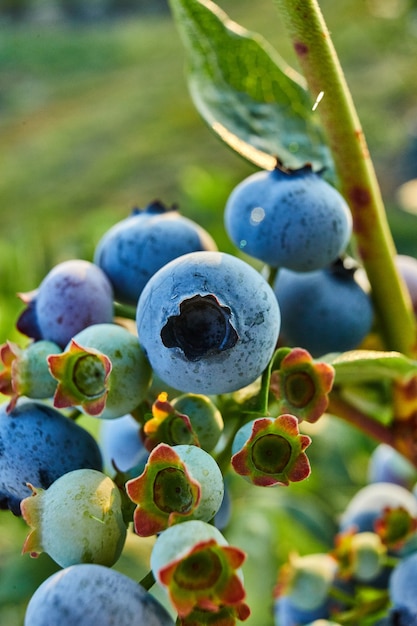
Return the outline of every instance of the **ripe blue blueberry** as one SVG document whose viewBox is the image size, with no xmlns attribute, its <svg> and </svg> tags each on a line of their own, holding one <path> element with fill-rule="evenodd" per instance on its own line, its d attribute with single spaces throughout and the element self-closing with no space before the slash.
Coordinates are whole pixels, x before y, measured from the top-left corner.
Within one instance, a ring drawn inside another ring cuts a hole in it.
<svg viewBox="0 0 417 626">
<path fill-rule="evenodd" d="M 395 608 L 407 609 L 417 614 L 417 598 L 415 581 L 417 576 L 417 553 L 413 553 L 405 558 L 401 559 L 392 572 L 389 583 L 389 590 L 390 598 Z"/>
<path fill-rule="evenodd" d="M 383 482 L 394 483 L 410 489 L 417 482 L 417 469 L 403 455 L 387 444 L 379 444 L 374 450 L 369 459 L 368 470 L 368 482 L 372 483 L 377 482 Z"/>
<path fill-rule="evenodd" d="M 115 467 L 123 473 L 130 469 L 141 464 L 145 465 L 149 454 L 148 450 L 144 447 L 140 434 L 140 425 L 129 413 L 124 416 L 110 420 L 101 420 L 98 439 L 104 462 L 104 467 L 109 473 L 113 472 Z"/>
<path fill-rule="evenodd" d="M 134 580 L 119 572 L 106 566 L 95 564 L 78 564 L 56 572 L 41 584 L 29 602 L 25 617 L 24 626 L 48 626 L 61 624 L 67 626 L 141 626 L 174 626 L 174 621 L 162 605 L 149 593 Z"/>
<path fill-rule="evenodd" d="M 20 515 L 20 501 L 31 493 L 27 483 L 46 489 L 58 478 L 69 471 L 81 468 L 102 469 L 102 457 L 95 439 L 84 429 L 64 416 L 55 409 L 39 402 L 19 401 L 18 405 L 8 414 L 7 409 L 7 402 L 0 406 L 0 509 L 9 509 L 16 515 Z"/>
<path fill-rule="evenodd" d="M 326 619 L 330 617 L 330 603 L 328 599 L 321 605 L 313 609 L 306 610 L 296 607 L 289 596 L 281 596 L 274 602 L 274 616 L 276 626 L 298 626 L 310 624 L 317 620 Z"/>
<path fill-rule="evenodd" d="M 394 258 L 394 262 L 398 271 L 402 277 L 408 290 L 411 300 L 415 316 L 417 313 L 417 259 L 408 255 L 396 255 Z"/>
<path fill-rule="evenodd" d="M 356 348 L 370 331 L 373 320 L 373 310 L 370 297 L 355 279 L 353 270 L 344 267 L 340 261 L 328 268 L 316 271 L 299 273 L 284 269 L 280 270 L 274 285 L 274 290 L 279 303 L 282 317 L 281 333 L 283 343 L 292 346 L 301 346 L 306 349 L 315 357 L 331 352 L 341 352 Z"/>
<path fill-rule="evenodd" d="M 374 626 L 417 626 L 417 610 L 411 610 L 407 608 L 401 607 L 392 607 L 388 613 L 387 617 L 377 622 Z"/>
<path fill-rule="evenodd" d="M 97 245 L 94 256 L 94 261 L 108 276 L 113 286 L 116 301 L 132 305 L 136 305 L 139 296 L 150 277 L 165 264 L 183 254 L 200 250 L 217 250 L 216 244 L 207 231 L 193 221 L 181 215 L 175 207 L 168 209 L 159 202 L 154 202 L 143 210 L 135 210 L 132 215 L 119 222 L 107 231 Z"/>
<path fill-rule="evenodd" d="M 234 189 L 227 202 L 225 210 L 225 226 L 229 236 L 235 245 L 251 256 L 261 260 L 273 267 L 284 267 L 297 271 L 311 271 L 325 267 L 335 260 L 345 249 L 350 239 L 352 228 L 352 220 L 349 208 L 340 193 L 323 179 L 320 174 L 314 173 L 309 165 L 298 170 L 286 171 L 278 167 L 271 171 L 263 171 L 253 174 L 243 181 Z"/>
<path fill-rule="evenodd" d="M 139 339 L 156 374 L 169 385 L 182 391 L 204 394 L 219 394 L 234 391 L 252 383 L 263 373 L 274 351 L 280 327 L 280 312 L 274 293 L 263 277 L 253 268 L 240 259 L 224 253 L 201 251 L 182 256 L 164 266 L 149 281 L 139 299 L 137 310 L 137 324 Z"/>
<path fill-rule="evenodd" d="M 54 342 L 63 348 L 75 334 L 91 324 L 110 323 L 113 319 L 113 291 L 110 282 L 102 270 L 94 264 L 84 260 L 76 259 L 63 262 L 55 266 L 43 279 L 38 289 L 26 294 L 20 294 L 27 307 L 20 316 L 17 322 L 18 329 L 23 333 L 35 339 L 44 339 Z"/>
</svg>

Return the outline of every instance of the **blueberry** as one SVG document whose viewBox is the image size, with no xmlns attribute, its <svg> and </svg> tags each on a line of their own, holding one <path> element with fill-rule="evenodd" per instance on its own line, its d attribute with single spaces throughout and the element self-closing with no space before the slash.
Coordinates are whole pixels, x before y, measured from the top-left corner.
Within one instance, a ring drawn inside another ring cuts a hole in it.
<svg viewBox="0 0 417 626">
<path fill-rule="evenodd" d="M 354 272 L 338 262 L 328 268 L 316 271 L 299 273 L 284 269 L 280 270 L 274 285 L 274 290 L 279 303 L 282 317 L 282 342 L 291 346 L 301 346 L 309 351 L 315 357 L 331 352 L 342 352 L 356 348 L 370 331 L 373 320 L 373 310 L 370 297 L 355 279 Z"/>
<path fill-rule="evenodd" d="M 417 569 L 417 553 L 414 553 L 399 561 L 391 575 L 389 583 L 389 593 L 391 601 L 395 608 L 406 609 L 417 614 L 417 596 L 416 591 Z"/>
<path fill-rule="evenodd" d="M 287 607 L 291 607 L 293 612 L 298 611 L 307 614 L 311 613 L 309 621 L 322 617 L 326 617 L 326 609 L 329 603 L 329 594 L 335 579 L 337 568 L 337 562 L 328 553 L 318 553 L 299 556 L 291 555 L 288 562 L 283 566 L 278 577 L 278 586 L 280 590 L 278 601 L 288 597 Z"/>
<path fill-rule="evenodd" d="M 200 484 L 201 492 L 201 498 L 196 509 L 192 514 L 192 518 L 207 521 L 211 521 L 220 508 L 223 500 L 224 492 L 224 484 L 222 475 L 219 467 L 213 457 L 202 449 L 196 446 L 190 445 L 179 445 L 172 448 L 179 456 L 184 463 L 192 478 Z"/>
<path fill-rule="evenodd" d="M 197 436 L 201 447 L 209 452 L 215 447 L 223 431 L 224 425 L 222 415 L 214 403 L 209 397 L 199 394 L 182 394 L 172 400 L 172 406 L 179 412 L 186 415 L 190 419 L 191 425 Z"/>
<path fill-rule="evenodd" d="M 103 271 L 94 264 L 84 260 L 75 259 L 63 262 L 57 265 L 45 276 L 38 289 L 28 294 L 20 295 L 27 305 L 17 322 L 17 326 L 20 332 L 36 339 L 44 339 L 54 342 L 63 348 L 75 334 L 91 324 L 108 323 L 113 320 L 113 291 L 110 283 Z"/>
<path fill-rule="evenodd" d="M 134 410 L 142 401 L 145 397 L 151 382 L 151 369 L 147 359 L 138 341 L 137 337 L 126 328 L 116 324 L 94 324 L 82 330 L 73 337 L 77 344 L 83 348 L 96 350 L 105 355 L 110 359 L 112 366 L 109 376 L 109 387 L 104 410 L 99 416 L 104 419 L 118 418 Z M 85 381 L 80 373 L 79 385 L 83 387 Z M 87 367 L 86 380 L 90 372 Z"/>
<path fill-rule="evenodd" d="M 0 360 L 4 366 L 0 374 L 0 392 L 11 397 L 9 406 L 10 410 L 14 407 L 19 397 L 24 396 L 33 399 L 42 399 L 51 398 L 54 394 L 57 383 L 50 373 L 47 359 L 50 354 L 61 352 L 60 347 L 53 342 L 42 340 L 31 342 L 27 347 L 21 348 L 13 342 L 9 341 L 0 346 Z"/>
<path fill-rule="evenodd" d="M 127 481 L 125 487 L 130 500 L 137 505 L 134 515 L 134 524 L 136 533 L 143 537 L 155 535 L 172 525 L 193 519 L 211 521 L 219 509 L 223 500 L 224 488 L 222 473 L 213 457 L 202 449 L 193 445 L 180 445 L 171 447 L 161 442 L 151 451 L 143 474 Z"/>
<path fill-rule="evenodd" d="M 322 268 L 330 264 L 345 250 L 352 231 L 352 220 L 349 208 L 342 196 L 318 174 L 314 172 L 307 166 L 299 170 L 287 171 L 277 168 L 270 172 L 263 171 L 253 174 L 243 181 L 234 189 L 227 202 L 225 210 L 225 227 L 234 244 L 249 255 L 265 262 L 273 267 L 285 267 L 293 270 L 306 272 Z"/>
<path fill-rule="evenodd" d="M 244 602 L 246 594 L 243 585 L 243 577 L 241 566 L 245 559 L 245 554 L 238 548 L 230 546 L 220 531 L 213 525 L 197 520 L 190 520 L 170 527 L 159 535 L 153 547 L 150 562 L 154 578 L 167 592 L 179 615 L 178 622 L 186 624 L 235 624 L 236 620 L 230 618 L 237 617 L 243 621 L 251 614 L 249 608 Z"/>
<path fill-rule="evenodd" d="M 105 469 L 110 472 L 114 471 L 113 462 L 116 468 L 123 472 L 141 464 L 145 465 L 149 453 L 143 445 L 140 435 L 140 427 L 137 421 L 129 414 L 114 419 L 101 421 L 98 439 L 101 451 L 103 456 Z"/>
<path fill-rule="evenodd" d="M 120 572 L 101 565 L 93 564 L 80 564 L 71 566 L 52 575 L 40 585 L 29 602 L 25 617 L 24 626 L 48 626 L 61 624 L 67 626 L 141 626 L 174 626 L 174 621 L 162 605 L 149 593 L 135 581 Z"/>
<path fill-rule="evenodd" d="M 410 295 L 411 300 L 415 316 L 417 313 L 417 259 L 408 255 L 396 255 L 394 258 L 394 262 L 396 267 L 403 279 Z"/>
<path fill-rule="evenodd" d="M 293 604 L 288 596 L 282 596 L 275 601 L 274 606 L 274 616 L 276 626 L 297 626 L 306 625 L 316 620 L 330 618 L 330 604 L 328 600 L 321 605 L 313 609 L 307 610 L 298 608 Z"/>
<path fill-rule="evenodd" d="M 163 267 L 150 279 L 139 299 L 137 310 L 137 323 L 139 339 L 156 374 L 169 385 L 182 391 L 204 394 L 220 394 L 237 390 L 255 381 L 265 369 L 274 351 L 279 331 L 280 317 L 278 305 L 272 290 L 265 280 L 256 270 L 240 259 L 224 253 L 201 251 L 182 256 Z"/>
<path fill-rule="evenodd" d="M 119 558 L 126 539 L 126 526 L 123 519 L 121 493 L 115 483 L 103 473 L 93 469 L 78 469 L 66 473 L 53 482 L 48 489 L 44 490 L 32 485 L 33 494 L 21 501 L 22 516 L 31 529 L 24 543 L 23 552 L 36 556 L 43 551 L 62 567 L 86 562 L 112 566 Z"/>
<path fill-rule="evenodd" d="M 411 610 L 407 608 L 401 607 L 394 607 L 390 609 L 386 618 L 379 621 L 374 626 L 417 626 L 417 610 Z"/>
<path fill-rule="evenodd" d="M 357 532 L 375 532 L 375 522 L 384 517 L 386 509 L 396 509 L 401 508 L 408 512 L 411 517 L 417 517 L 417 498 L 406 488 L 393 483 L 378 482 L 367 485 L 358 491 L 350 501 L 342 514 L 340 522 L 340 530 L 345 531 L 354 529 Z M 408 540 L 413 542 L 413 536 Z"/>
<path fill-rule="evenodd" d="M 127 218 L 119 222 L 107 231 L 97 245 L 94 256 L 94 261 L 108 276 L 113 286 L 116 300 L 126 304 L 136 305 L 139 296 L 150 277 L 165 264 L 183 254 L 200 250 L 217 250 L 216 244 L 209 234 L 195 222 L 183 216 L 174 208 L 168 209 L 159 202 L 154 202 L 145 209 L 140 211 L 136 210 Z"/>
<path fill-rule="evenodd" d="M 374 450 L 369 459 L 368 468 L 368 482 L 385 482 L 397 484 L 407 488 L 411 488 L 417 480 L 417 472 L 415 467 L 403 455 L 387 444 L 379 444 Z"/>
<path fill-rule="evenodd" d="M 86 430 L 64 416 L 55 409 L 39 402 L 19 401 L 18 405 L 9 413 L 7 413 L 7 402 L 0 406 L 0 508 L 5 509 L 9 508 L 15 515 L 20 515 L 20 501 L 31 493 L 27 483 L 46 489 L 58 478 L 69 471 L 81 468 L 102 469 L 102 457 L 96 441 Z"/>
<path fill-rule="evenodd" d="M 224 487 L 224 492 L 222 501 L 219 509 L 213 519 L 213 523 L 216 528 L 222 531 L 226 528 L 230 521 L 232 513 L 232 499 L 228 483 L 225 482 Z"/>
</svg>

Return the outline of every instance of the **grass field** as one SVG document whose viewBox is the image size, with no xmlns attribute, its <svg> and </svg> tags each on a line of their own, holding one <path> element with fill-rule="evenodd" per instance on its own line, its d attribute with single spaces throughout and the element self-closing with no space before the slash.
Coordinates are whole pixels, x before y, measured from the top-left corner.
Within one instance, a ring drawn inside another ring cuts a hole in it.
<svg viewBox="0 0 417 626">
<path fill-rule="evenodd" d="M 126 216 L 134 206 L 144 206 L 156 197 L 169 204 L 178 203 L 184 214 L 201 222 L 217 240 L 221 250 L 234 251 L 224 232 L 221 216 L 226 198 L 235 184 L 254 169 L 213 137 L 194 109 L 186 88 L 184 50 L 170 18 L 149 17 L 80 26 L 32 23 L 15 26 L 0 22 L 0 342 L 18 337 L 13 324 L 21 306 L 15 292 L 33 290 L 53 264 L 69 258 L 91 258 L 98 239 L 112 223 Z M 323 0 L 323 7 L 362 120 L 387 202 L 387 208 L 399 250 L 417 255 L 416 217 L 401 213 L 396 205 L 395 188 L 409 176 L 417 176 L 417 163 L 403 160 L 417 127 L 417 93 L 415 83 L 417 16 L 405 3 L 386 0 L 384 7 L 405 7 L 393 18 L 374 14 L 378 4 L 359 0 Z M 307 487 L 296 487 L 283 500 L 295 511 L 303 499 L 312 502 L 309 522 L 299 527 L 298 538 L 301 551 L 324 545 L 323 528 L 332 528 L 331 515 L 342 507 L 345 494 L 364 479 L 363 456 L 370 445 L 358 436 L 346 437 L 344 427 L 338 424 L 332 434 L 333 458 L 326 437 L 316 447 L 317 474 Z M 254 565 L 247 575 L 254 615 L 248 626 L 271 626 L 270 608 L 261 597 L 265 579 L 257 573 L 261 570 L 270 579 L 280 558 L 278 552 L 292 547 L 295 520 L 268 498 L 252 490 L 247 501 L 237 499 L 234 519 L 244 518 L 245 522 L 232 524 L 231 536 L 250 550 Z M 36 561 L 19 555 L 27 527 L 4 511 L 0 515 L 0 625 L 21 626 L 25 603 L 41 579 L 55 567 L 43 556 Z M 245 26 L 262 33 L 293 63 L 294 57 L 272 0 L 225 0 L 220 5 Z M 139 579 L 133 547 L 119 566 Z M 269 545 L 260 540 L 264 533 L 272 536 L 276 556 L 270 560 Z M 326 476 L 326 462 L 335 465 L 338 457 L 343 459 L 332 477 Z M 321 480 L 329 481 L 325 500 L 320 493 Z M 147 544 L 137 559 L 142 563 L 150 550 Z"/>
</svg>

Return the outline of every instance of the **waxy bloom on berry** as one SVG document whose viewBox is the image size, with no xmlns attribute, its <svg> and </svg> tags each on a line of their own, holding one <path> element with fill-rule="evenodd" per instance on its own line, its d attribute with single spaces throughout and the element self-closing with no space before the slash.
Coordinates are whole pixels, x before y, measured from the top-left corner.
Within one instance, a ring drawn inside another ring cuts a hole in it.
<svg viewBox="0 0 417 626">
<path fill-rule="evenodd" d="M 168 400 L 168 396 L 166 392 L 162 392 L 158 396 L 157 400 L 152 404 L 152 418 L 145 422 L 143 429 L 144 437 L 144 446 L 150 451 L 158 444 L 162 442 L 170 445 L 185 444 L 199 445 L 198 438 L 192 427 L 189 417 L 177 411 Z"/>
<path fill-rule="evenodd" d="M 45 399 L 53 396 L 57 385 L 56 380 L 51 376 L 46 358 L 52 353 L 60 352 L 59 346 L 51 341 L 41 340 L 30 344 L 25 348 L 19 347 L 16 343 L 8 341 L 0 346 L 0 361 L 4 366 L 0 374 L 0 393 L 11 396 L 8 408 L 9 413 L 14 408 L 19 397 L 24 396 L 34 399 Z"/>
<path fill-rule="evenodd" d="M 310 473 L 310 464 L 304 451 L 311 443 L 310 436 L 299 434 L 298 421 L 295 416 L 288 414 L 283 414 L 274 419 L 265 417 L 258 418 L 244 425 L 238 432 L 234 440 L 232 449 L 233 455 L 231 460 L 234 470 L 254 484 L 260 486 L 288 485 L 290 481 L 296 482 L 307 478 Z"/>
<path fill-rule="evenodd" d="M 327 408 L 328 404 L 328 395 L 332 388 L 335 373 L 333 367 L 327 363 L 314 361 L 308 350 L 300 348 L 281 348 L 275 360 L 282 354 L 278 369 L 272 370 L 270 388 L 279 404 L 279 411 L 290 413 L 296 416 L 299 421 L 305 420 L 312 423 L 317 421 Z"/>
<path fill-rule="evenodd" d="M 246 595 L 243 583 L 243 576 L 240 568 L 245 559 L 245 553 L 238 548 L 230 546 L 219 530 L 210 524 L 194 520 L 169 528 L 158 537 L 151 555 L 151 567 L 156 580 L 167 592 L 172 603 L 178 614 L 181 626 L 194 626 L 198 624 L 211 624 L 215 626 L 234 626 L 237 619 L 244 620 L 249 616 L 250 610 L 244 601 Z"/>
<path fill-rule="evenodd" d="M 110 359 L 104 354 L 93 348 L 83 348 L 72 339 L 69 347 L 64 353 L 48 356 L 48 362 L 52 376 L 59 381 L 54 396 L 54 407 L 63 408 L 80 405 L 88 415 L 100 415 L 105 408 L 108 391 L 108 380 L 112 367 Z"/>
</svg>

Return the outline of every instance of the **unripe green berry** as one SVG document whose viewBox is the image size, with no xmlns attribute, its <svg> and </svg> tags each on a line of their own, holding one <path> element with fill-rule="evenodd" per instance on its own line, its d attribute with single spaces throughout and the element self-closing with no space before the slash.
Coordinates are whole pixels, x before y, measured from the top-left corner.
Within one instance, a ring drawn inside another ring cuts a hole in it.
<svg viewBox="0 0 417 626">
<path fill-rule="evenodd" d="M 28 535 L 23 547 L 23 552 L 30 552 L 33 557 L 44 551 L 62 567 L 83 563 L 95 563 L 111 566 L 117 561 L 123 548 L 126 536 L 126 529 L 122 513 L 122 502 L 119 490 L 111 479 L 99 471 L 87 469 L 81 469 L 64 474 L 45 490 L 33 488 L 33 495 L 23 500 L 21 504 L 22 516 L 33 530 Z"/>
<path fill-rule="evenodd" d="M 201 394 L 186 393 L 172 400 L 172 406 L 180 413 L 187 415 L 190 420 L 193 429 L 198 437 L 198 441 L 201 447 L 209 452 L 214 448 L 219 439 L 224 427 L 222 416 L 219 410 L 209 397 Z"/>
</svg>

